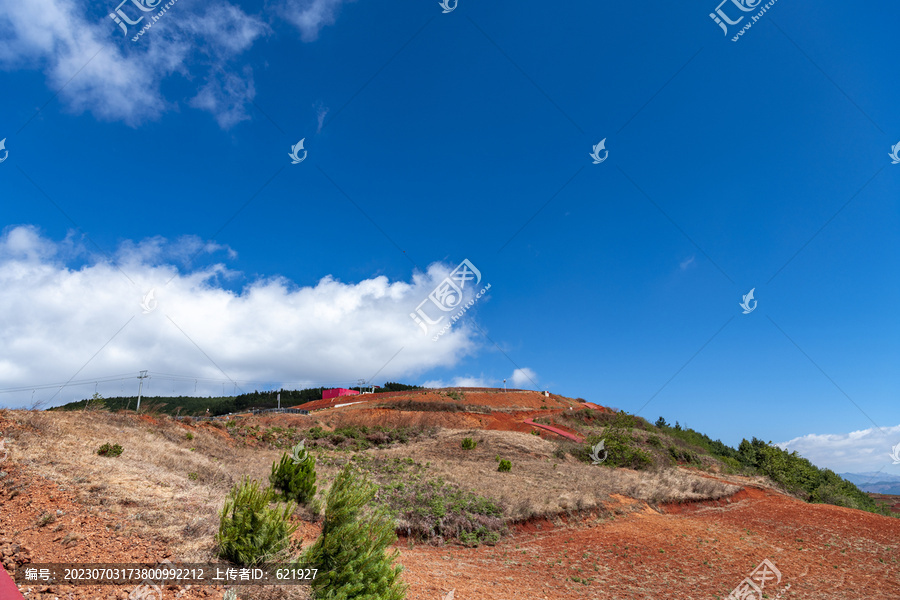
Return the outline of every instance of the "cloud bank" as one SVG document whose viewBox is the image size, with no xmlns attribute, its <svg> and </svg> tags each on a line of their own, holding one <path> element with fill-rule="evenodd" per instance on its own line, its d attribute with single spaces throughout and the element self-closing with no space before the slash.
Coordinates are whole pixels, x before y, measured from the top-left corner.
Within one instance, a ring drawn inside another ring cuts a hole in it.
<svg viewBox="0 0 900 600">
<path fill-rule="evenodd" d="M 900 425 L 878 429 L 874 428 L 838 434 L 809 434 L 776 445 L 790 451 L 796 451 L 802 456 L 821 468 L 828 468 L 838 473 L 847 472 L 855 473 L 882 470 L 886 473 L 900 474 L 900 465 L 894 465 L 891 456 L 892 447 L 900 443 Z"/>
<path fill-rule="evenodd" d="M 375 382 L 409 380 L 434 367 L 452 367 L 463 357 L 477 351 L 478 332 L 463 318 L 435 343 L 417 327 L 409 315 L 455 265 L 431 264 L 426 273 L 414 272 L 410 281 L 390 281 L 383 275 L 348 284 L 329 276 L 306 288 L 279 276 L 251 281 L 235 292 L 226 285 L 242 281 L 243 275 L 227 268 L 227 260 L 235 256 L 234 250 L 192 237 L 171 241 L 159 238 L 121 244 L 109 260 L 94 255 L 74 234 L 61 241 L 49 240 L 31 226 L 17 226 L 0 233 L 0 377 L 3 390 L 142 371 L 224 380 L 252 382 L 323 384 L 354 383 L 361 378 Z M 93 394 L 93 385 L 88 389 L 70 390 L 55 396 L 56 390 L 37 391 L 37 399 L 54 397 L 52 405 Z M 0 405 L 17 407 L 29 404 L 31 389 L 24 393 L 0 393 Z M 197 254 L 220 261 L 201 268 L 178 267 Z M 199 382 L 198 394 L 221 394 L 223 385 Z"/>
</svg>

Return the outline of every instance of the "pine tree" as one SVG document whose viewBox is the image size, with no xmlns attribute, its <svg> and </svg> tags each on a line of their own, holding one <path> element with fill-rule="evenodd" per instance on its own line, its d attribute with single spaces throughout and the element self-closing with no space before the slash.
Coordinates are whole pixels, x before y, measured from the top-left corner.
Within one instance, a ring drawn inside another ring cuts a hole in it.
<svg viewBox="0 0 900 600">
<path fill-rule="evenodd" d="M 220 514 L 220 527 L 215 539 L 219 546 L 219 557 L 243 566 L 251 566 L 268 561 L 274 562 L 291 560 L 290 554 L 294 547 L 291 537 L 300 525 L 291 523 L 290 517 L 294 510 L 293 502 L 271 509 L 270 504 L 274 499 L 274 492 L 271 488 L 261 489 L 259 482 L 244 478 L 240 483 L 233 486 L 226 499 Z"/>
<path fill-rule="evenodd" d="M 291 455 L 283 454 L 279 463 L 273 463 L 272 472 L 269 479 L 272 486 L 280 491 L 286 499 L 302 504 L 310 505 L 316 493 L 316 483 L 315 461 L 304 448 L 303 440 L 292 449 Z"/>
<path fill-rule="evenodd" d="M 399 555 L 398 550 L 386 556 L 385 550 L 396 541 L 392 519 L 380 510 L 363 515 L 363 509 L 375 496 L 376 486 L 356 475 L 348 464 L 338 475 L 328 494 L 321 537 L 307 551 L 304 562 L 310 567 L 319 569 L 313 584 L 313 597 L 320 600 L 401 600 L 405 598 L 407 586 L 398 578 L 403 567 L 392 565 Z"/>
</svg>

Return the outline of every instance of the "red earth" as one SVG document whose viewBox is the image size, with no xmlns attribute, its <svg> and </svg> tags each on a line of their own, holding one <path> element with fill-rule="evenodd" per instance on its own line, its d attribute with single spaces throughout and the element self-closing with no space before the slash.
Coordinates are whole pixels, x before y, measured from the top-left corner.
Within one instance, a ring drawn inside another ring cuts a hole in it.
<svg viewBox="0 0 900 600">
<path fill-rule="evenodd" d="M 806 503 L 745 478 L 729 477 L 727 481 L 741 485 L 741 491 L 720 501 L 656 506 L 614 494 L 601 512 L 564 514 L 552 519 L 534 519 L 514 525 L 509 535 L 493 546 L 469 548 L 453 544 L 437 547 L 400 539 L 396 544 L 410 600 L 441 600 L 453 589 L 455 600 L 543 599 L 548 600 L 707 600 L 724 598 L 766 558 L 780 571 L 780 581 L 770 581 L 764 590 L 768 599 L 900 600 L 900 520 L 842 507 Z M 120 535 L 126 524 L 113 515 L 79 503 L 75 492 L 33 475 L 25 465 L 4 463 L 0 485 L 0 560 L 9 570 L 40 562 L 154 562 L 175 556 L 159 541 Z M 537 392 L 472 391 L 463 394 L 462 404 L 482 406 L 482 412 L 429 412 L 370 407 L 370 403 L 290 417 L 290 423 L 312 424 L 314 417 L 335 426 L 353 423 L 390 426 L 416 423 L 459 429 L 477 428 L 529 432 L 533 429 L 523 420 L 583 406 L 580 402 L 552 395 L 548 398 Z M 111 598 L 125 600 L 131 588 L 23 585 L 28 600 L 94 600 Z M 223 587 L 169 588 L 163 591 L 165 599 L 222 598 Z M 397 393 L 390 401 L 451 402 L 447 395 L 431 391 L 424 393 Z M 304 521 L 301 532 L 304 540 L 316 539 L 320 525 Z M 43 514 L 56 515 L 56 521 L 44 527 L 37 524 Z M 281 416 L 267 416 L 260 421 L 285 424 Z M 378 394 L 379 405 L 390 398 Z M 227 438 L 229 433 L 211 428 Z"/>
</svg>

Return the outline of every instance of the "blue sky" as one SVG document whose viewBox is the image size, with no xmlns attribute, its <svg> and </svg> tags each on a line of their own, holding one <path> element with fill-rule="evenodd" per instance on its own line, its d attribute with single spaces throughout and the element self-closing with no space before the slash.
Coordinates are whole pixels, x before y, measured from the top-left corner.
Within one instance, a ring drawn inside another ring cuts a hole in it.
<svg viewBox="0 0 900 600">
<path fill-rule="evenodd" d="M 437 1 L 393 4 L 331 0 L 212 3 L 178 0 L 138 41 L 130 41 L 152 14 L 129 2 L 119 8 L 133 20 L 148 15 L 125 35 L 108 15 L 117 7 L 72 0 L 0 2 L 0 136 L 9 154 L 0 165 L 0 388 L 2 404 L 19 407 L 42 397 L 51 404 L 135 386 L 137 370 L 151 370 L 150 393 L 219 393 L 238 389 L 396 380 L 434 385 L 472 384 L 542 389 L 688 425 L 733 445 L 750 435 L 787 444 L 819 464 L 841 471 L 900 471 L 888 454 L 900 441 L 897 297 L 900 168 L 888 155 L 900 139 L 900 86 L 892 62 L 900 7 L 884 0 L 867 5 L 774 3 L 735 43 L 732 38 L 766 3 L 731 0 L 720 8 L 734 22 L 726 36 L 710 17 L 718 3 L 629 5 L 466 2 L 444 14 Z M 473 306 L 437 341 L 421 333 L 409 315 L 466 258 L 481 272 L 481 282 L 462 291 Z M 744 315 L 738 303 L 753 288 L 757 309 Z M 588 154 L 604 138 L 608 157 L 596 165 Z M 292 165 L 288 153 L 303 138 L 306 160 Z M 71 380 L 84 385 L 37 388 Z"/>
</svg>

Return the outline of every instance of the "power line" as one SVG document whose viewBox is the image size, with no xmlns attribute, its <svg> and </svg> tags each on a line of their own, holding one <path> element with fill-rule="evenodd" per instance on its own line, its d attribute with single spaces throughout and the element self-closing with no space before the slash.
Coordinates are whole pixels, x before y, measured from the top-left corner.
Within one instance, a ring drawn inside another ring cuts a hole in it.
<svg viewBox="0 0 900 600">
<path fill-rule="evenodd" d="M 12 393 L 51 389 L 60 389 L 94 384 L 96 393 L 100 383 L 123 382 L 134 378 L 134 374 L 119 374 L 58 383 L 31 385 L 0 389 L 0 394 L 7 393 Z M 199 383 L 214 384 L 212 385 L 231 383 L 235 385 L 243 385 L 272 386 L 272 381 L 279 381 L 275 379 L 265 380 L 247 380 L 215 378 L 154 372 L 155 371 L 145 371 L 151 378 L 176 382 L 194 382 L 195 394 Z M 280 381 L 278 384 L 289 389 L 293 386 L 298 390 L 302 386 L 309 388 L 349 385 L 354 379 L 349 377 L 345 379 L 326 381 Z M 358 383 L 359 379 L 354 380 Z"/>
</svg>

